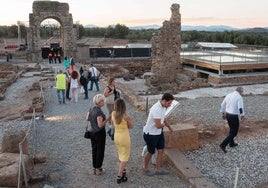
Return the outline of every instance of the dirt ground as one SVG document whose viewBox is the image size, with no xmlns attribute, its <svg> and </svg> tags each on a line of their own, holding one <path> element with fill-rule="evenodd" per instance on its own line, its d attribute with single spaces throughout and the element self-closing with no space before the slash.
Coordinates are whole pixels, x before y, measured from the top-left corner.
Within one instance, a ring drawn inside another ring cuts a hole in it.
<svg viewBox="0 0 268 188">
<path fill-rule="evenodd" d="M 38 95 L 38 91 L 29 89 L 33 86 L 28 80 L 29 85 L 22 88 L 18 88 L 18 91 L 12 91 L 13 95 L 13 98 L 19 98 L 19 104 L 9 101 L 5 101 L 7 97 L 4 97 L 0 103 L 0 121 L 6 121 L 11 120 L 17 118 L 21 116 L 21 114 L 26 113 L 31 107 L 34 96 Z M 189 120 L 196 126 L 198 130 L 199 136 L 200 146 L 217 141 L 222 140 L 228 133 L 229 129 L 227 123 L 225 126 L 219 125 L 208 126 L 204 126 L 198 122 L 195 122 L 195 120 Z M 263 135 L 268 134 L 268 121 L 248 120 L 241 123 L 238 137 L 241 139 L 245 139 L 249 137 L 254 137 Z M 0 64 L 0 95 L 1 91 L 4 96 L 6 90 L 12 83 L 17 81 L 17 79 L 14 79 L 14 76 L 15 75 L 22 71 L 23 68 L 16 66 Z M 3 83 L 7 80 L 12 80 L 9 85 Z M 10 76 L 10 74 L 6 74 L 4 73 L 12 71 L 14 75 Z M 175 119 L 171 119 L 171 123 L 178 121 Z"/>
<path fill-rule="evenodd" d="M 35 69 L 30 68 L 26 65 L 21 66 L 9 64 L 0 64 L 0 121 L 7 121 L 19 118 L 26 118 L 27 113 L 31 114 L 33 107 L 36 107 L 36 98 L 40 98 L 40 89 L 37 78 L 21 78 L 21 75 L 26 72 L 31 70 L 32 71 Z"/>
<path fill-rule="evenodd" d="M 253 120 L 249 121 L 241 122 L 238 136 L 239 140 L 246 139 L 250 137 L 259 137 L 263 135 L 267 135 L 268 133 L 268 121 L 262 121 Z M 206 128 L 204 129 L 200 127 L 198 127 L 199 133 L 199 140 L 201 145 L 212 143 L 216 141 L 221 141 L 228 135 L 229 129 L 228 124 L 227 124 L 223 126 L 214 126 L 216 127 L 208 126 L 211 128 Z"/>
</svg>

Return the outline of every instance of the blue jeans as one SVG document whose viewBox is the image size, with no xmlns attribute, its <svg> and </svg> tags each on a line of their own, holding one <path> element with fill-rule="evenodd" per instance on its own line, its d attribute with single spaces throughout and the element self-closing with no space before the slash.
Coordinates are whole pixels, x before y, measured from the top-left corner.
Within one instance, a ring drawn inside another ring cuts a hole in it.
<svg viewBox="0 0 268 188">
<path fill-rule="evenodd" d="M 86 80 L 86 82 L 83 86 L 85 93 L 85 99 L 88 99 L 88 80 Z"/>
<path fill-rule="evenodd" d="M 63 102 L 61 103 L 65 104 L 65 98 L 66 94 L 65 96 L 65 90 L 59 89 L 57 89 L 57 95 L 59 103 Z M 61 91 L 61 96 L 60 94 Z"/>
<path fill-rule="evenodd" d="M 95 76 L 94 75 L 91 79 L 91 83 L 90 90 L 93 90 L 93 84 L 95 83 L 97 91 L 99 91 L 98 78 Z"/>
</svg>

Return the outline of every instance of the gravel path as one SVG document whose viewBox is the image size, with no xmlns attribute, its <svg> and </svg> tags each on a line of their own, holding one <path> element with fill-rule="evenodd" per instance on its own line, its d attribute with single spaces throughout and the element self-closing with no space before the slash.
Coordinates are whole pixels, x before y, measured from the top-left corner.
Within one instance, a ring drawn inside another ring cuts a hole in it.
<svg viewBox="0 0 268 188">
<path fill-rule="evenodd" d="M 45 93 L 46 102 L 45 109 L 45 120 L 37 120 L 36 130 L 31 135 L 30 142 L 34 143 L 31 152 L 42 153 L 46 153 L 47 163 L 35 165 L 35 175 L 42 174 L 47 175 L 47 180 L 32 187 L 44 187 L 45 184 L 54 187 L 62 188 L 113 187 L 118 187 L 115 180 L 117 173 L 117 154 L 115 146 L 108 136 L 107 137 L 104 165 L 106 172 L 103 176 L 96 176 L 92 175 L 91 156 L 91 150 L 90 141 L 83 138 L 84 129 L 86 125 L 85 116 L 90 104 L 90 100 L 85 100 L 81 96 L 77 104 L 71 103 L 68 101 L 66 105 L 59 105 L 56 98 L 55 89 L 51 88 L 46 88 Z M 219 187 L 233 187 L 237 168 L 239 169 L 238 187 L 254 187 L 268 182 L 268 135 L 260 137 L 243 140 L 239 140 L 239 146 L 235 148 L 229 149 L 227 154 L 223 154 L 219 149 L 219 143 L 207 145 L 195 151 L 186 153 L 186 157 L 194 163 L 201 172 Z M 134 117 L 134 127 L 130 132 L 132 143 L 132 151 L 128 166 L 129 181 L 119 186 L 126 187 L 188 187 L 190 186 L 173 173 L 167 176 L 160 176 L 147 177 L 142 175 L 142 160 L 141 153 L 144 143 L 142 136 L 142 126 L 146 120 L 146 116 L 144 112 L 136 112 L 128 102 L 128 110 Z M 227 123 L 220 119 L 219 108 L 222 98 L 205 97 L 207 98 L 188 99 L 180 100 L 180 106 L 172 115 L 178 117 L 181 121 L 192 118 L 206 125 L 213 125 L 218 124 L 222 125 Z M 257 96 L 244 96 L 245 109 L 248 119 L 255 120 L 267 120 L 268 102 L 268 96 L 255 95 Z M 32 121 L 25 121 L 15 120 L 7 122 L 0 122 L 0 139 L 5 129 L 13 129 L 18 128 L 26 130 Z M 89 92 L 90 99 L 98 92 Z M 103 91 L 103 85 L 101 85 L 101 91 Z M 6 104 L 11 101 L 5 101 Z M 167 166 L 163 167 L 168 170 Z"/>
<path fill-rule="evenodd" d="M 78 103 L 72 103 L 68 101 L 66 105 L 59 105 L 55 94 L 55 90 L 52 88 L 45 91 L 45 98 L 47 99 L 45 107 L 45 120 L 38 120 L 37 131 L 38 140 L 36 142 L 37 147 L 36 152 L 44 152 L 47 158 L 47 162 L 37 166 L 35 170 L 42 174 L 48 174 L 47 182 L 42 182 L 41 186 L 45 184 L 55 187 L 60 187 L 64 188 L 71 187 L 81 188 L 85 187 L 117 187 L 115 179 L 117 175 L 117 170 L 118 166 L 117 159 L 118 159 L 116 149 L 114 144 L 108 136 L 107 137 L 105 156 L 103 168 L 107 171 L 103 176 L 96 176 L 92 175 L 91 149 L 90 140 L 83 138 L 84 129 L 86 125 L 85 116 L 90 104 L 89 100 L 84 100 L 82 95 L 79 99 Z M 144 112 L 137 112 L 127 103 L 130 114 L 134 116 L 134 128 L 130 130 L 130 134 L 132 142 L 132 150 L 130 159 L 128 165 L 128 170 L 129 182 L 122 184 L 122 187 L 159 187 L 160 184 L 163 187 L 187 187 L 189 186 L 173 173 L 167 176 L 159 177 L 160 176 L 147 177 L 142 174 L 142 160 L 141 153 L 144 143 L 142 136 L 142 126 L 146 119 Z M 91 99 L 97 92 L 88 92 Z M 101 86 L 101 92 L 104 86 Z M 168 170 L 168 167 L 163 167 Z"/>
</svg>

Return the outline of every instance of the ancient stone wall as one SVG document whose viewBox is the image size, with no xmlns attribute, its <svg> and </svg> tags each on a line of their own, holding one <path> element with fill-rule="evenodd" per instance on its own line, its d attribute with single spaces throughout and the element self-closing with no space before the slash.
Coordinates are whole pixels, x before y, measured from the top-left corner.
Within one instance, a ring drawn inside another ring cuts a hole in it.
<svg viewBox="0 0 268 188">
<path fill-rule="evenodd" d="M 182 65 L 178 62 L 180 62 L 180 49 L 181 41 L 180 36 L 181 26 L 180 5 L 178 4 L 173 4 L 171 7 L 171 13 L 172 11 L 171 17 L 169 21 L 164 21 L 162 27 L 157 32 L 153 34 L 152 41 L 152 65 L 151 72 L 153 73 L 151 77 L 146 80 L 147 85 L 152 86 L 156 86 L 160 90 L 166 90 L 165 83 L 167 87 L 173 88 L 176 83 L 176 74 L 182 70 Z M 163 86 L 164 88 L 160 88 Z"/>
<path fill-rule="evenodd" d="M 238 76 L 234 77 L 229 76 L 225 78 L 221 77 L 213 77 L 211 74 L 208 79 L 208 83 L 212 84 L 210 85 L 221 86 L 227 86 L 241 84 L 250 84 L 263 83 L 267 83 L 268 77 L 268 75 L 247 75 L 236 77 Z"/>
</svg>

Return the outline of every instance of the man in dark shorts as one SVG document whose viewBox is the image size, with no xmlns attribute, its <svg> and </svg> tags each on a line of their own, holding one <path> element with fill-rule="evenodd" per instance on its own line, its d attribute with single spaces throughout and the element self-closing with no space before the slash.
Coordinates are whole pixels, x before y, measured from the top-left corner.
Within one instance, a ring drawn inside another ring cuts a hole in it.
<svg viewBox="0 0 268 188">
<path fill-rule="evenodd" d="M 144 136 L 143 134 L 143 136 L 147 146 L 148 151 L 144 157 L 144 162 L 143 166 L 144 174 L 148 176 L 157 175 L 164 175 L 169 174 L 169 173 L 163 170 L 161 170 L 163 157 L 164 152 L 165 142 L 163 131 L 163 129 L 166 125 L 170 131 L 173 131 L 165 117 L 165 114 L 166 110 L 171 104 L 174 99 L 174 96 L 166 92 L 158 102 L 154 104 L 150 110 L 146 124 L 143 129 Z M 155 173 L 151 172 L 148 167 L 152 156 L 155 152 L 156 148 L 157 150 L 157 157 Z"/>
</svg>

